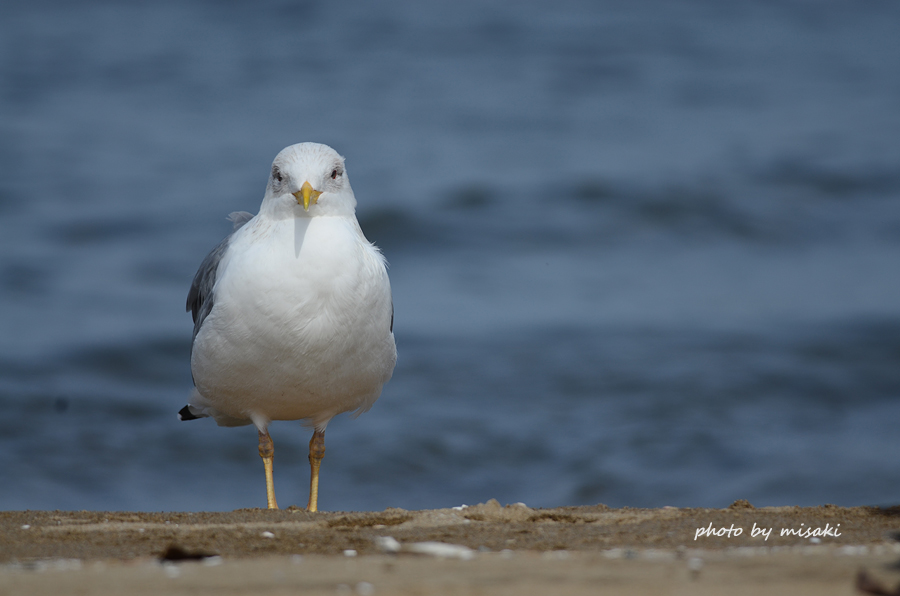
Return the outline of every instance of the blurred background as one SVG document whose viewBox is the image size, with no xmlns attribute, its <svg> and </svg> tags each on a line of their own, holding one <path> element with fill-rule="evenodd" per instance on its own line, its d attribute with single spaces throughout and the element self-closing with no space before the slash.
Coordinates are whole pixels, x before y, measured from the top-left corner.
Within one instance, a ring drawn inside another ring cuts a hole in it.
<svg viewBox="0 0 900 596">
<path fill-rule="evenodd" d="M 399 364 L 376 407 L 356 421 L 341 415 L 329 425 L 319 502 L 324 510 L 422 509 L 497 500 L 543 507 L 603 503 L 613 506 L 725 506 L 740 498 L 757 505 L 891 505 L 900 499 L 900 398 L 900 4 L 895 2 L 535 1 L 509 2 L 160 2 L 146 3 L 27 1 L 0 6 L 0 509 L 226 510 L 266 505 L 255 429 L 221 429 L 210 420 L 181 423 L 175 417 L 190 392 L 189 348 L 192 325 L 183 303 L 193 275 L 204 255 L 229 231 L 228 212 L 259 209 L 271 161 L 282 147 L 299 141 L 323 141 L 345 155 L 363 229 L 390 260 Z M 307 503 L 309 431 L 296 422 L 275 422 L 276 488 L 281 506 Z"/>
</svg>

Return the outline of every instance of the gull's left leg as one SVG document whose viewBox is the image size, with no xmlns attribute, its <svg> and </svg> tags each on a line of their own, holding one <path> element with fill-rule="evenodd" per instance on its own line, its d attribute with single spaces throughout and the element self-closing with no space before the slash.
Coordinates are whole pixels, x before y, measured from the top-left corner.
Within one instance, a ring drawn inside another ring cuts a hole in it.
<svg viewBox="0 0 900 596">
<path fill-rule="evenodd" d="M 274 444 L 267 430 L 265 431 L 259 430 L 259 452 L 260 456 L 263 460 L 265 471 L 266 483 L 267 503 L 268 509 L 278 509 L 275 497 L 273 477 Z"/>
<path fill-rule="evenodd" d="M 324 431 L 316 429 L 310 441 L 309 448 L 309 458 L 311 469 L 310 493 L 307 511 L 313 512 L 317 511 L 318 484 L 319 468 L 325 452 Z"/>
</svg>

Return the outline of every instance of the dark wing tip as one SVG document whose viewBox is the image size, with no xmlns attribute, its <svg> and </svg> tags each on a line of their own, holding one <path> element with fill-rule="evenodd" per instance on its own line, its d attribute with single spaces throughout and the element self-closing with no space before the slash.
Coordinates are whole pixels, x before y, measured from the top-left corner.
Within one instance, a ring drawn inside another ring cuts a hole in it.
<svg viewBox="0 0 900 596">
<path fill-rule="evenodd" d="M 184 421 L 194 420 L 201 418 L 201 416 L 197 416 L 192 413 L 190 409 L 190 406 L 186 405 L 178 412 L 178 416 L 179 420 Z"/>
</svg>

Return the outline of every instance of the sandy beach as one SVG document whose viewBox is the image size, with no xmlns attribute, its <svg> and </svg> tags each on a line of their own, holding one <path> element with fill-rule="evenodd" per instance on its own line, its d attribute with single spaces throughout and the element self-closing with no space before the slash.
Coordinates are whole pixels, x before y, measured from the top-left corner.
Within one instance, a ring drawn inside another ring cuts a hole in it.
<svg viewBox="0 0 900 596">
<path fill-rule="evenodd" d="M 533 509 L 521 504 L 504 505 L 491 501 L 476 506 L 425 511 L 337 512 L 308 513 L 301 509 L 274 511 L 248 509 L 219 513 L 186 513 L 14 511 L 0 513 L 0 594 L 295 594 L 558 594 L 619 593 L 714 594 L 726 589 L 735 594 L 852 594 L 862 569 L 877 589 L 891 590 L 900 580 L 900 545 L 893 536 L 900 527 L 899 510 L 832 506 L 757 508 L 742 500 L 725 509 L 611 509 L 604 506 Z"/>
</svg>

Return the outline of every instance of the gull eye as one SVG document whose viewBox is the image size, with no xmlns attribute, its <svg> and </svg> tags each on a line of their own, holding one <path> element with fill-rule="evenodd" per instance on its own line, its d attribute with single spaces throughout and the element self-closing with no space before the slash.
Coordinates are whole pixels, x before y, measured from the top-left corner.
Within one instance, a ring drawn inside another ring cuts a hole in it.
<svg viewBox="0 0 900 596">
<path fill-rule="evenodd" d="M 334 169 L 331 174 L 331 178 L 334 179 L 336 179 L 339 174 L 338 170 L 336 169 Z"/>
<path fill-rule="evenodd" d="M 278 168 L 273 168 L 272 176 L 279 183 L 283 181 L 283 176 Z"/>
</svg>

